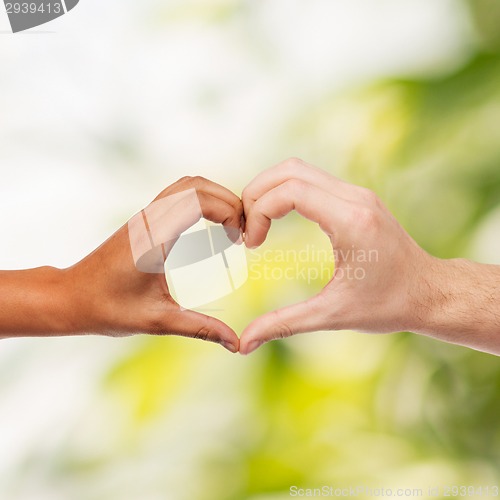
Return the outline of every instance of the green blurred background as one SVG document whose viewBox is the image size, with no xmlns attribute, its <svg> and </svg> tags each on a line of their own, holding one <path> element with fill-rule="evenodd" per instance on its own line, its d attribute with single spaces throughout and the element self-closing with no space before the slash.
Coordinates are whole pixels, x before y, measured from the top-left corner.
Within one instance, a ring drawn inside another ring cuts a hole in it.
<svg viewBox="0 0 500 500">
<path fill-rule="evenodd" d="M 497 0 L 443 1 L 228 1 L 82 1 L 78 8 L 52 25 L 55 33 L 1 37 L 0 141 L 2 268 L 16 268 L 47 264 L 63 266 L 78 260 L 178 176 L 202 174 L 239 192 L 256 173 L 287 157 L 298 156 L 350 181 L 374 189 L 421 246 L 442 258 L 461 256 L 500 265 L 500 4 Z M 267 345 L 250 357 L 231 356 L 218 347 L 186 339 L 141 337 L 118 340 L 94 338 L 3 341 L 0 354 L 0 499 L 143 500 L 275 500 L 289 497 L 290 487 L 357 486 L 412 489 L 451 485 L 493 486 L 500 481 L 500 364 L 496 357 L 404 333 L 384 336 L 334 332 L 305 335 Z M 255 317 L 270 309 L 303 299 L 321 288 L 321 281 L 250 280 L 240 290 L 210 306 L 238 332 Z M 277 223 L 262 250 L 303 249 L 306 244 L 328 249 L 326 239 L 316 227 L 293 215 Z"/>
</svg>

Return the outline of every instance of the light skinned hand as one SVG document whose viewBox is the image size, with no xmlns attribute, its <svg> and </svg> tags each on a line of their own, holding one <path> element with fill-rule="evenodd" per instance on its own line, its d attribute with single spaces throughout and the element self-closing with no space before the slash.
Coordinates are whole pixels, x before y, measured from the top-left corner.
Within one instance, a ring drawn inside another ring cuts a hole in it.
<svg viewBox="0 0 500 500">
<path fill-rule="evenodd" d="M 412 239 L 374 193 L 368 189 L 349 184 L 298 159 L 290 159 L 260 174 L 245 188 L 242 196 L 246 218 L 245 243 L 250 248 L 258 247 L 266 240 L 273 219 L 281 219 L 294 209 L 304 217 L 317 223 L 330 240 L 334 254 L 337 258 L 334 276 L 320 293 L 304 302 L 267 313 L 253 321 L 244 331 L 240 340 L 240 352 L 247 355 L 269 340 L 285 338 L 300 333 L 324 330 L 351 330 L 373 333 L 408 331 L 421 333 L 489 352 L 500 353 L 500 326 L 498 305 L 500 297 L 500 267 L 482 265 L 459 259 L 444 261 L 428 254 Z M 355 256 L 361 252 L 370 257 L 367 262 L 358 261 Z M 469 308 L 481 306 L 482 312 L 471 316 Z M 478 295 L 478 283 L 488 289 Z M 488 313 L 487 304 L 492 304 L 492 310 Z M 494 307 L 491 301 L 492 295 L 496 300 Z M 357 276 L 351 271 L 358 268 Z"/>
</svg>

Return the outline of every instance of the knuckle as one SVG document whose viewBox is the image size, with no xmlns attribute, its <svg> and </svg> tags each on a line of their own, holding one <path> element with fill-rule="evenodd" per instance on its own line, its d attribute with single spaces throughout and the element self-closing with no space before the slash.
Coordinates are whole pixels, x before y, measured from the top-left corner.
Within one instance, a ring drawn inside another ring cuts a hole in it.
<svg viewBox="0 0 500 500">
<path fill-rule="evenodd" d="M 353 223 L 362 229 L 365 230 L 375 229 L 378 225 L 378 217 L 376 211 L 371 208 L 362 207 L 354 210 L 352 215 L 353 219 Z"/>
<path fill-rule="evenodd" d="M 209 339 L 211 331 L 210 330 L 207 326 L 202 326 L 204 327 L 201 327 L 194 333 L 193 338 L 203 340 L 205 341 Z"/>
<path fill-rule="evenodd" d="M 246 213 L 246 219 L 248 220 L 249 218 L 254 217 L 258 214 L 262 213 L 262 207 L 264 203 L 262 199 L 262 198 L 256 200 Z"/>
<path fill-rule="evenodd" d="M 283 339 L 291 337 L 293 333 L 292 329 L 283 321 L 281 320 L 280 315 L 278 311 L 273 311 L 273 318 L 274 322 L 272 339 Z"/>
<path fill-rule="evenodd" d="M 379 199 L 376 193 L 370 189 L 366 188 L 362 187 L 364 188 L 360 188 L 360 191 L 363 199 L 368 205 L 373 206 L 378 206 L 379 204 Z"/>
<path fill-rule="evenodd" d="M 305 165 L 305 162 L 301 159 L 297 157 L 291 157 L 286 160 L 285 159 L 285 164 L 292 168 L 301 167 Z"/>
<path fill-rule="evenodd" d="M 284 184 L 284 186 L 290 195 L 294 196 L 299 196 L 304 193 L 304 192 L 307 188 L 307 183 L 299 179 L 294 178 L 287 180 Z"/>
<path fill-rule="evenodd" d="M 203 184 L 204 183 L 208 181 L 203 177 L 199 175 L 192 177 L 192 182 L 197 185 Z"/>
<path fill-rule="evenodd" d="M 273 338 L 277 340 L 280 339 L 285 339 L 291 337 L 293 334 L 289 326 L 283 323 L 281 323 L 274 326 Z"/>
<path fill-rule="evenodd" d="M 181 178 L 176 182 L 179 184 L 188 184 L 193 187 L 197 188 L 203 185 L 203 184 L 207 182 L 207 180 L 201 176 L 197 175 L 198 176 L 185 176 Z"/>
<path fill-rule="evenodd" d="M 303 168 L 306 164 L 304 161 L 299 158 L 295 157 L 291 157 L 286 160 L 279 165 L 284 170 L 290 175 L 293 176 L 298 175 Z"/>
<path fill-rule="evenodd" d="M 243 189 L 241 197 L 243 204 L 247 203 L 253 200 L 251 190 L 248 186 Z"/>
</svg>

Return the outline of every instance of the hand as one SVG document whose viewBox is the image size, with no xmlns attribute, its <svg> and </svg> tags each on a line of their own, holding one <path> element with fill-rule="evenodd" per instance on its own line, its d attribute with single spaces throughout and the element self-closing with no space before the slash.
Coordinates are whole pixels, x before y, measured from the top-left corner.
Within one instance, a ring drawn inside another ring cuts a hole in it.
<svg viewBox="0 0 500 500">
<path fill-rule="evenodd" d="M 426 305 L 422 303 L 422 288 L 427 276 L 436 265 L 436 260 L 420 248 L 385 207 L 374 193 L 364 188 L 351 185 L 297 159 L 291 159 L 258 175 L 245 189 L 242 196 L 246 220 L 245 244 L 251 248 L 258 247 L 265 241 L 273 219 L 282 218 L 292 210 L 317 223 L 330 239 L 336 260 L 335 275 L 321 292 L 307 301 L 268 313 L 252 322 L 244 331 L 240 340 L 240 352 L 247 355 L 265 342 L 305 332 L 348 329 L 366 332 L 392 332 L 419 329 Z"/>
<path fill-rule="evenodd" d="M 223 224 L 229 234 L 241 235 L 241 224 L 243 212 L 241 200 L 226 188 L 200 177 L 191 178 L 185 177 L 163 191 L 150 206 L 138 214 L 95 251 L 66 272 L 74 288 L 73 297 L 77 304 L 70 329 L 72 333 L 83 332 L 117 336 L 145 333 L 156 335 L 182 335 L 219 343 L 232 352 L 238 352 L 239 340 L 233 330 L 219 320 L 193 311 L 183 310 L 173 299 L 169 292 L 162 265 L 170 249 L 180 234 L 203 217 L 211 221 Z M 154 249 L 149 246 L 151 235 L 155 241 Z M 145 233 L 144 239 L 139 228 L 140 224 Z M 144 219 L 149 231 L 145 232 Z"/>
</svg>

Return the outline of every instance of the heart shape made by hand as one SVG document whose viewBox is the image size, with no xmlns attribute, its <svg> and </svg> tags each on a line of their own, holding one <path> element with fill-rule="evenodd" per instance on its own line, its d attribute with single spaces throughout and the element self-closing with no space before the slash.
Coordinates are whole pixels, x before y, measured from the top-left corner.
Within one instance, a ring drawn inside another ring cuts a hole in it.
<svg viewBox="0 0 500 500">
<path fill-rule="evenodd" d="M 242 242 L 250 249 L 258 247 L 265 241 L 273 219 L 279 219 L 294 210 L 304 217 L 316 223 L 329 238 L 335 260 L 335 271 L 332 278 L 320 292 L 305 301 L 264 314 L 253 321 L 245 328 L 240 338 L 223 322 L 191 310 L 184 310 L 175 301 L 164 278 L 162 285 L 152 278 L 147 284 L 148 293 L 165 304 L 164 295 L 170 312 L 166 319 L 164 309 L 153 330 L 159 333 L 173 332 L 219 342 L 230 350 L 248 354 L 266 342 L 305 332 L 346 329 L 368 332 L 392 332 L 416 328 L 414 305 L 411 300 L 413 279 L 418 269 L 429 266 L 429 257 L 410 237 L 372 191 L 346 183 L 324 171 L 296 159 L 290 159 L 257 175 L 243 191 L 241 200 L 229 190 L 202 178 L 184 178 L 168 188 L 150 206 L 130 220 L 128 227 L 134 262 L 137 269 L 155 276 L 165 273 L 164 265 L 173 247 L 183 233 L 202 219 L 222 224 L 231 244 L 219 244 L 210 229 L 191 233 L 191 251 L 182 250 L 179 261 L 203 260 L 220 254 L 219 271 L 223 274 L 230 268 L 228 248 Z M 186 285 L 187 293 L 196 287 L 196 278 L 193 285 Z M 247 277 L 241 275 L 236 280 L 240 285 Z M 209 282 L 217 282 L 217 272 Z M 174 273 L 176 266 L 165 274 Z M 407 262 L 418 263 L 408 267 Z M 199 268 L 194 274 L 200 276 Z"/>
</svg>

